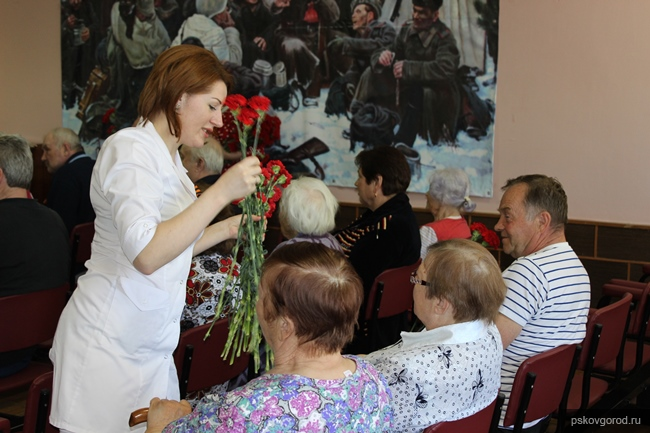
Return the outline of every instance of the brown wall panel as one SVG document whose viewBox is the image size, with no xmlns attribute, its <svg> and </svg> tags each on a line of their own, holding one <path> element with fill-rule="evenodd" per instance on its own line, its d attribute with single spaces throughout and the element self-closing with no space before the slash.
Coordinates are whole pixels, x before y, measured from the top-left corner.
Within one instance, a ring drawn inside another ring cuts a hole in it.
<svg viewBox="0 0 650 433">
<path fill-rule="evenodd" d="M 482 223 L 488 228 L 492 230 L 494 230 L 494 228 L 498 221 L 498 216 L 492 216 L 476 215 L 472 214 L 470 217 L 470 223 L 478 222 Z"/>
<path fill-rule="evenodd" d="M 419 210 L 415 210 L 416 219 L 417 219 L 419 225 L 421 226 L 425 224 L 429 223 L 433 221 L 433 217 L 431 213 L 428 211 Z"/>
<path fill-rule="evenodd" d="M 581 260 L 586 269 L 590 279 L 592 290 L 592 294 L 591 303 L 592 307 L 596 306 L 602 294 L 602 285 L 613 278 L 620 278 L 625 279 L 627 275 L 627 264 L 622 262 L 609 262 L 585 258 L 581 258 Z"/>
<path fill-rule="evenodd" d="M 595 225 L 577 224 L 573 224 L 569 223 L 566 227 L 565 234 L 568 242 L 574 250 L 579 256 L 593 256 L 595 249 Z"/>
<path fill-rule="evenodd" d="M 336 218 L 336 226 L 337 230 L 344 228 L 352 222 L 357 219 L 357 215 L 360 215 L 363 211 L 363 209 L 359 209 L 359 214 L 357 214 L 357 206 L 345 205 L 341 204 L 339 208 Z"/>
<path fill-rule="evenodd" d="M 598 230 L 598 257 L 622 260 L 650 262 L 650 229 L 646 228 L 635 228 L 600 226 Z"/>
</svg>

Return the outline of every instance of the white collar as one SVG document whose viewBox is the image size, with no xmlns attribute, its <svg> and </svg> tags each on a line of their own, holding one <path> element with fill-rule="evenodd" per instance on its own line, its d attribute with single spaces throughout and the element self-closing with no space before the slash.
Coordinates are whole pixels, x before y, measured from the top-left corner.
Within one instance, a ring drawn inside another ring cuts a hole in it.
<svg viewBox="0 0 650 433">
<path fill-rule="evenodd" d="M 420 332 L 401 332 L 403 343 L 402 350 L 412 346 L 418 346 L 424 344 L 461 344 L 473 341 L 487 333 L 488 324 L 481 320 L 458 323 Z"/>
</svg>

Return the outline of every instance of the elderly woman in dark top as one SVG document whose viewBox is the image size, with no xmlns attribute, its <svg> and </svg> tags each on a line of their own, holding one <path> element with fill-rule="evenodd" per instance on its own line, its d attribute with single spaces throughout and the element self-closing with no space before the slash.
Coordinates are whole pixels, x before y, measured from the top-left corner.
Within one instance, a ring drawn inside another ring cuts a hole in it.
<svg viewBox="0 0 650 433">
<path fill-rule="evenodd" d="M 383 146 L 360 152 L 355 159 L 358 170 L 358 178 L 355 183 L 361 204 L 368 209 L 361 217 L 335 235 L 342 247 L 344 252 L 362 279 L 366 298 L 376 276 L 385 270 L 415 263 L 420 255 L 420 244 L 419 226 L 409 201 L 406 191 L 410 183 L 411 173 L 407 162 L 403 154 L 393 147 Z M 385 330 L 386 344 L 390 344 L 399 338 L 399 330 L 392 325 Z"/>
<path fill-rule="evenodd" d="M 358 178 L 355 184 L 361 204 L 368 209 L 361 217 L 335 235 L 347 256 L 362 279 L 366 295 L 376 276 L 387 269 L 413 264 L 418 260 L 420 249 L 419 226 L 406 193 L 411 179 L 410 169 L 404 155 L 393 147 L 384 146 L 360 152 L 355 159 L 358 170 Z"/>
</svg>

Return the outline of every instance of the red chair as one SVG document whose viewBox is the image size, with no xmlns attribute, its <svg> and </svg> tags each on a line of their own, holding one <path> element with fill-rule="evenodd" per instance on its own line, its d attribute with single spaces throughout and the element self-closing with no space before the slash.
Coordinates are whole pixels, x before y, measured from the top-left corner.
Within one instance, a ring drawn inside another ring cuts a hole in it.
<svg viewBox="0 0 650 433">
<path fill-rule="evenodd" d="M 497 428 L 505 396 L 500 393 L 490 405 L 475 414 L 465 418 L 453 421 L 443 422 L 430 426 L 423 431 L 423 433 L 457 433 L 461 432 L 484 433 L 489 433 L 493 431 Z"/>
<path fill-rule="evenodd" d="M 2 333 L 0 340 L 0 352 L 6 352 L 28 348 L 53 338 L 60 315 L 65 305 L 69 286 L 67 282 L 62 285 L 52 289 L 5 297 L 0 297 L 0 329 Z M 52 365 L 48 363 L 31 362 L 26 368 L 8 377 L 0 378 L 0 393 L 27 386 L 37 377 L 52 370 Z"/>
<path fill-rule="evenodd" d="M 413 301 L 413 285 L 410 281 L 411 273 L 417 270 L 421 262 L 421 258 L 414 264 L 386 270 L 376 277 L 370 290 L 366 301 L 363 319 L 362 329 L 367 329 L 367 353 L 383 348 L 378 342 L 379 337 L 378 320 L 401 315 L 408 321 L 408 315 L 412 311 Z"/>
<path fill-rule="evenodd" d="M 189 393 L 211 388 L 212 386 L 227 382 L 245 371 L 249 364 L 250 356 L 247 352 L 234 359 L 232 366 L 229 361 L 224 361 L 221 356 L 227 340 L 228 330 L 228 319 L 222 319 L 215 322 L 210 335 L 207 339 L 203 339 L 211 325 L 210 323 L 190 329 L 182 333 L 177 350 L 174 354 L 174 359 L 179 377 L 181 399 Z"/>
<path fill-rule="evenodd" d="M 71 231 L 69 240 L 71 253 L 70 272 L 70 289 L 73 290 L 76 288 L 76 280 L 78 275 L 84 268 L 85 262 L 90 259 L 91 253 L 91 246 L 95 231 L 94 222 L 89 222 L 76 225 Z"/>
<path fill-rule="evenodd" d="M 622 351 L 625 333 L 628 325 L 630 307 L 633 295 L 626 293 L 620 300 L 590 313 L 586 327 L 586 336 L 583 343 L 583 348 L 576 372 L 573 378 L 566 409 L 566 414 L 572 416 L 579 416 L 603 397 L 610 387 L 610 383 L 604 379 L 593 376 L 593 370 L 610 363 L 617 363 L 617 371 L 615 383 L 620 379 L 622 363 Z"/>
<path fill-rule="evenodd" d="M 185 398 L 190 393 L 211 388 L 212 386 L 224 383 L 236 377 L 249 367 L 251 356 L 247 353 L 243 353 L 234 360 L 233 364 L 222 359 L 221 355 L 227 341 L 228 329 L 228 319 L 222 319 L 215 322 L 209 337 L 205 340 L 204 338 L 212 323 L 209 323 L 190 329 L 181 333 L 179 344 L 174 354 L 174 360 L 179 377 L 180 391 L 181 398 Z M 148 407 L 138 409 L 132 412 L 128 423 L 131 427 L 147 421 Z"/>
<path fill-rule="evenodd" d="M 650 319 L 650 283 L 646 284 L 642 283 L 634 283 L 624 286 L 609 283 L 603 285 L 603 295 L 598 306 L 609 303 L 612 299 L 623 297 L 627 292 L 631 294 L 633 298 L 633 309 L 627 330 L 627 338 L 624 345 L 622 359 L 621 374 L 625 376 L 637 371 L 643 366 L 650 362 L 650 346 L 647 342 L 648 332 L 648 323 Z M 617 372 L 617 366 L 615 362 L 609 362 L 595 370 L 599 373 L 603 373 L 609 375 L 615 375 Z"/>
<path fill-rule="evenodd" d="M 58 433 L 59 429 L 53 426 L 49 422 L 49 418 L 51 407 L 53 372 L 48 372 L 36 378 L 32 383 L 27 393 L 24 419 L 24 423 L 20 432 L 25 433 Z M 0 417 L 0 432 L 4 433 L 2 429 L 3 421 L 8 425 L 8 420 Z M 14 429 L 13 432 L 19 432 Z"/>
<path fill-rule="evenodd" d="M 504 419 L 504 427 L 514 426 L 513 433 L 521 433 L 524 423 L 544 418 L 558 411 L 558 432 L 564 423 L 564 415 L 561 409 L 566 406 L 569 389 L 580 353 L 580 346 L 573 344 L 559 346 L 531 357 L 523 362 L 516 373 Z"/>
</svg>

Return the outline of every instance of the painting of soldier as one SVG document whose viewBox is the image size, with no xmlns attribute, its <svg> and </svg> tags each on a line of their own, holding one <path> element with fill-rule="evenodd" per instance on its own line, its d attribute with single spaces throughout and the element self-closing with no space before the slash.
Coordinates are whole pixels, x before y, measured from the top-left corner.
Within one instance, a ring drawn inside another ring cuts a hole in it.
<svg viewBox="0 0 650 433">
<path fill-rule="evenodd" d="M 61 0 L 63 96 L 63 125 L 77 131 L 85 145 L 98 148 L 109 134 L 136 122 L 139 93 L 157 56 L 168 47 L 183 43 L 198 45 L 213 51 L 233 75 L 235 85 L 230 91 L 248 97 L 259 94 L 270 97 L 273 115 L 281 121 L 280 138 L 266 152 L 285 161 L 296 170 L 319 177 L 330 185 L 353 187 L 356 176 L 355 156 L 360 150 L 378 146 L 394 146 L 407 156 L 412 172 L 411 191 L 424 192 L 428 187 L 428 173 L 436 168 L 462 167 L 471 178 L 472 195 L 492 196 L 492 163 L 498 39 L 498 0 Z"/>
</svg>

